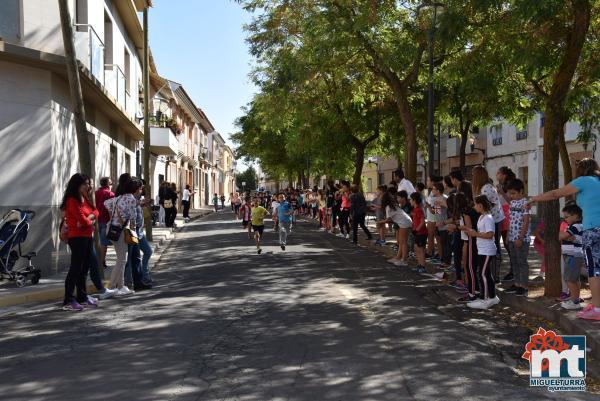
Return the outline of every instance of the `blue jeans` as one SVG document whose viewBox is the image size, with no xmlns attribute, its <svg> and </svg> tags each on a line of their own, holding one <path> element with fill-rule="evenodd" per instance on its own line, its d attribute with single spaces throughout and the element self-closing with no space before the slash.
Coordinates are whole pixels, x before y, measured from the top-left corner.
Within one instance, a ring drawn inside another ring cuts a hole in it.
<svg viewBox="0 0 600 401">
<path fill-rule="evenodd" d="M 150 274 L 149 261 L 153 253 L 152 249 L 150 245 L 145 236 L 141 236 L 139 243 L 139 247 L 143 255 L 141 264 L 141 268 L 142 282 L 147 283 L 152 281 Z"/>
</svg>

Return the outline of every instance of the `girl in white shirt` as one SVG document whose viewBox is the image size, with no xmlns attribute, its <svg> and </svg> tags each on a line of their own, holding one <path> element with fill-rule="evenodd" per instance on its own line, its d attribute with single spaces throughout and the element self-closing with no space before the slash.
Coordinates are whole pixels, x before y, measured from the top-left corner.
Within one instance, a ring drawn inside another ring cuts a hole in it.
<svg viewBox="0 0 600 401">
<path fill-rule="evenodd" d="M 475 202 L 474 209 L 481 214 L 477 223 L 477 230 L 465 228 L 464 229 L 469 237 L 473 237 L 477 239 L 478 260 L 478 267 L 477 271 L 480 284 L 481 299 L 476 300 L 468 303 L 467 306 L 477 309 L 487 309 L 494 305 L 498 304 L 500 301 L 495 292 L 495 283 L 492 265 L 496 255 L 497 249 L 495 241 L 496 224 L 490 212 L 494 206 L 485 195 L 480 195 L 475 198 Z"/>
<path fill-rule="evenodd" d="M 385 209 L 386 217 L 386 221 L 390 223 L 394 223 L 394 228 L 396 228 L 396 236 L 398 248 L 397 256 L 387 261 L 397 266 L 408 266 L 407 260 L 408 258 L 408 238 L 409 232 L 412 227 L 412 218 L 397 204 L 395 197 L 386 191 L 383 196 L 381 203 L 381 207 Z"/>
</svg>

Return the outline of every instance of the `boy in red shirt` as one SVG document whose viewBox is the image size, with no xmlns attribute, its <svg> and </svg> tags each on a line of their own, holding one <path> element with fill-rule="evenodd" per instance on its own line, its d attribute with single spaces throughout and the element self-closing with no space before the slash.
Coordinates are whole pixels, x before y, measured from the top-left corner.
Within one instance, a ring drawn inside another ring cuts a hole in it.
<svg viewBox="0 0 600 401">
<path fill-rule="evenodd" d="M 426 225 L 424 212 L 421 205 L 422 203 L 422 195 L 418 192 L 413 192 L 410 196 L 410 201 L 413 208 L 411 213 L 412 221 L 412 227 L 415 244 L 415 252 L 418 264 L 415 270 L 419 273 L 422 273 L 426 271 L 425 266 L 426 261 L 425 250 L 427 243 L 428 231 Z"/>
</svg>

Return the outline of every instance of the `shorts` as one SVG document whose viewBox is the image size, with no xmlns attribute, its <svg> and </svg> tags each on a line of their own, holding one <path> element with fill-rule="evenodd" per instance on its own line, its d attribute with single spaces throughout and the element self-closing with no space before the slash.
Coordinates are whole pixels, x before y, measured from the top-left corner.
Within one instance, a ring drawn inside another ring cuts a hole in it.
<svg viewBox="0 0 600 401">
<path fill-rule="evenodd" d="M 580 281 L 581 269 L 584 264 L 584 257 L 577 257 L 570 255 L 563 255 L 564 263 L 564 270 L 563 279 L 568 282 L 573 283 L 579 283 Z"/>
<path fill-rule="evenodd" d="M 252 228 L 254 232 L 258 232 L 261 237 L 263 234 L 264 229 L 264 225 L 258 225 L 260 226 L 254 225 L 252 225 Z"/>
<path fill-rule="evenodd" d="M 588 270 L 588 277 L 600 277 L 600 227 L 595 227 L 594 229 L 583 230 L 582 241 L 585 263 Z"/>
<path fill-rule="evenodd" d="M 243 227 L 246 228 L 248 227 L 249 223 L 249 221 L 243 220 L 242 223 Z"/>
<path fill-rule="evenodd" d="M 107 224 L 99 224 L 99 236 L 100 244 L 103 246 L 108 246 L 113 245 L 111 241 L 107 239 L 106 235 L 107 231 Z"/>
<path fill-rule="evenodd" d="M 423 248 L 427 246 L 427 242 L 428 236 L 425 234 L 417 234 L 414 230 L 413 232 L 415 245 L 421 248 Z"/>
</svg>

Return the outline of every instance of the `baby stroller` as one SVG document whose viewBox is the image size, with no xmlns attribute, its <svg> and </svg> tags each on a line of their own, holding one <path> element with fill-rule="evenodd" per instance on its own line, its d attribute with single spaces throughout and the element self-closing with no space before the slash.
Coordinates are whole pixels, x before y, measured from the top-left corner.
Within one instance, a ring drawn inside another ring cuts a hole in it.
<svg viewBox="0 0 600 401">
<path fill-rule="evenodd" d="M 33 285 L 38 283 L 41 276 L 41 270 L 34 267 L 31 260 L 38 255 L 36 252 L 22 253 L 21 244 L 26 240 L 30 225 L 30 221 L 35 217 L 35 211 L 14 209 L 6 213 L 0 220 L 0 280 L 7 279 L 11 281 L 16 281 L 17 287 L 23 287 L 29 278 Z M 28 264 L 18 270 L 12 270 L 20 257 L 28 260 Z"/>
</svg>

